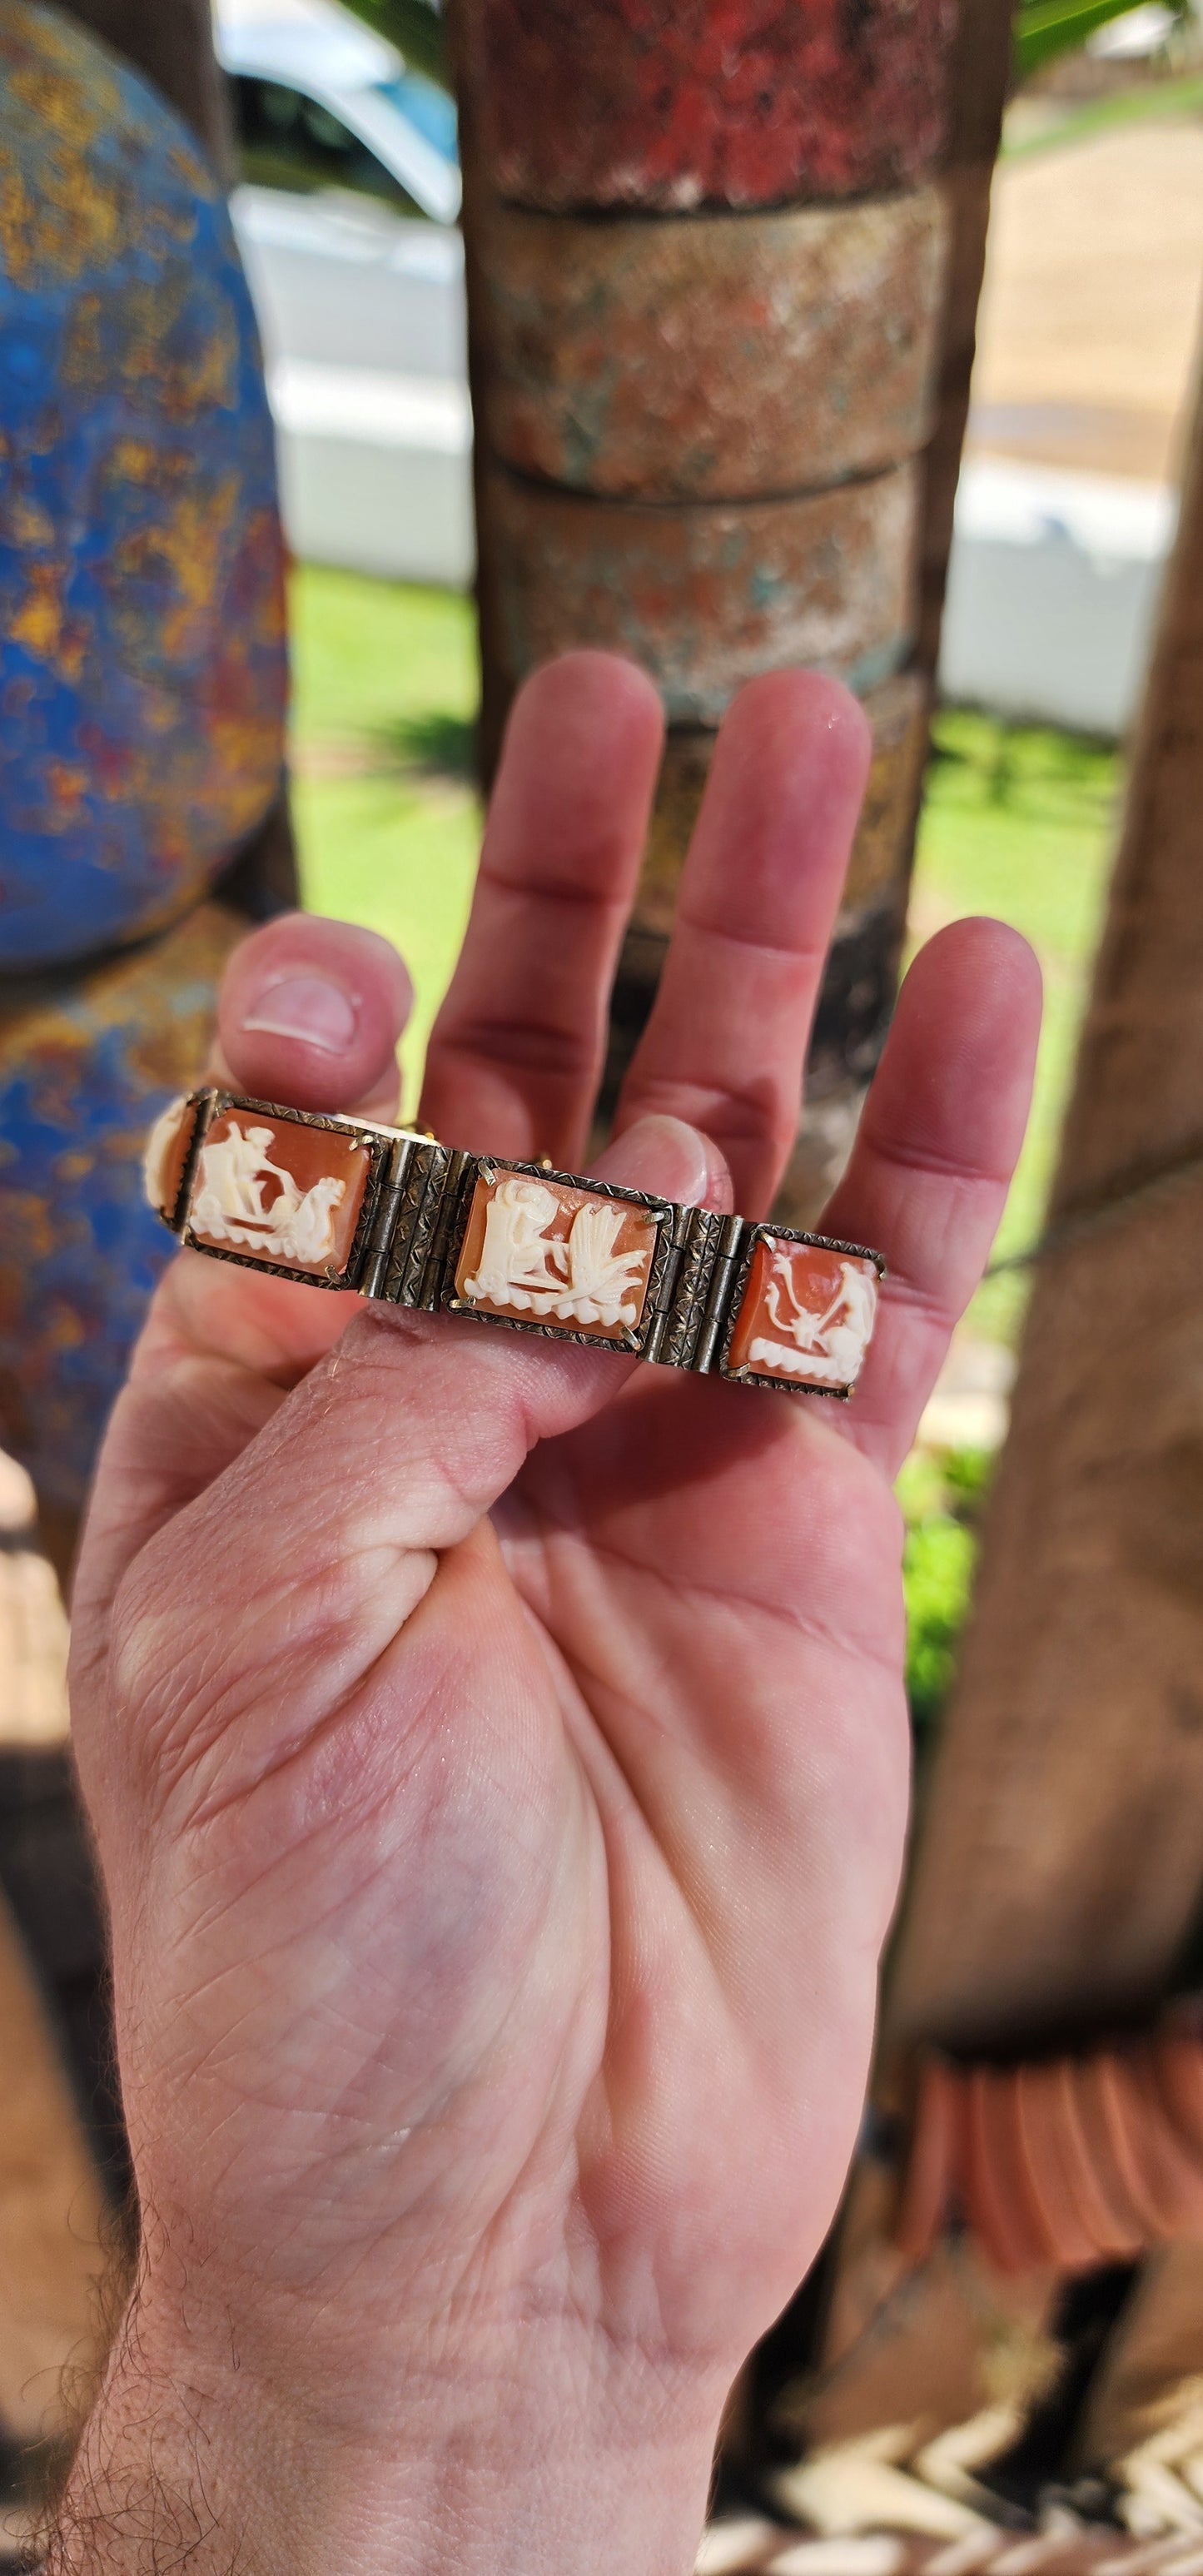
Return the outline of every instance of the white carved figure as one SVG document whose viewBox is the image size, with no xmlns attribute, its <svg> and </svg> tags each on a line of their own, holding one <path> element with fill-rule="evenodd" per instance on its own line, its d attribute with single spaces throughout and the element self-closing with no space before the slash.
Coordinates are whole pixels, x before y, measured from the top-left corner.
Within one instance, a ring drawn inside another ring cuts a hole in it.
<svg viewBox="0 0 1203 2576">
<path fill-rule="evenodd" d="M 269 1149 L 275 1142 L 274 1130 L 264 1125 L 243 1130 L 232 1120 L 227 1135 L 203 1146 L 199 1160 L 198 1185 L 192 1202 L 191 1222 L 196 1231 L 245 1251 L 259 1252 L 296 1266 L 321 1266 L 334 1252 L 333 1212 L 345 1197 L 346 1180 L 325 1175 L 302 1193 L 289 1173 L 270 1159 Z M 279 1183 L 279 1192 L 267 1210 L 263 1204 L 264 1187 L 269 1178 Z"/>
<path fill-rule="evenodd" d="M 627 1213 L 621 1203 L 593 1202 L 579 1206 L 566 1240 L 549 1237 L 561 1204 L 553 1190 L 532 1178 L 512 1174 L 498 1185 L 486 1208 L 484 1238 L 476 1272 L 463 1285 L 464 1296 L 567 1323 L 635 1326 L 641 1308 L 633 1292 L 644 1283 L 651 1248 L 616 1252 L 614 1247 Z"/>
<path fill-rule="evenodd" d="M 334 1249 L 333 1213 L 345 1197 L 347 1184 L 342 1178 L 322 1176 L 300 1197 L 295 1212 L 286 1223 L 287 1258 L 301 1266 L 316 1266 L 331 1259 Z"/>
<path fill-rule="evenodd" d="M 580 1206 L 574 1218 L 567 1244 L 571 1289 L 571 1312 L 582 1323 L 598 1322 L 634 1327 L 640 1306 L 627 1292 L 643 1285 L 650 1260 L 650 1246 L 619 1253 L 613 1248 L 626 1217 L 622 1204 L 599 1202 Z"/>
<path fill-rule="evenodd" d="M 535 1180 L 512 1174 L 497 1187 L 486 1208 L 484 1237 L 476 1276 L 465 1281 L 465 1293 L 472 1298 L 528 1306 L 533 1292 L 561 1293 L 564 1281 L 551 1266 L 552 1259 L 566 1273 L 567 1246 L 547 1241 L 545 1230 L 555 1219 L 559 1204 L 553 1192 Z"/>
<path fill-rule="evenodd" d="M 146 1196 L 152 1208 L 164 1212 L 168 1159 L 189 1107 L 189 1101 L 183 1096 L 172 1099 L 154 1123 L 145 1149 L 143 1173 Z"/>
<path fill-rule="evenodd" d="M 839 1387 L 850 1385 L 855 1378 L 872 1332 L 878 1287 L 862 1266 L 850 1260 L 840 1261 L 840 1281 L 824 1309 L 817 1315 L 800 1305 L 794 1291 L 790 1255 L 770 1238 L 766 1238 L 770 1274 L 764 1302 L 778 1338 L 754 1337 L 749 1350 L 748 1365 L 758 1369 Z"/>
</svg>

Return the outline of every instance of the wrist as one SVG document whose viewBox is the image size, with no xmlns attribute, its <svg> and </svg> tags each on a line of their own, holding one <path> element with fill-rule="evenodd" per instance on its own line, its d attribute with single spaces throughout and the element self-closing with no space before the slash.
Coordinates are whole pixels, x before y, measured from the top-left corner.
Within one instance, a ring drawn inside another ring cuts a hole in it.
<svg viewBox="0 0 1203 2576">
<path fill-rule="evenodd" d="M 178 2315 L 167 2322 L 136 2295 L 122 2323 L 101 2393 L 83 2434 L 47 2565 L 47 2576 L 135 2576 L 186 2560 L 194 2576 L 428 2576 L 593 2576 L 604 2561 L 638 2576 L 690 2576 L 702 2523 L 724 2386 L 655 2367 L 645 2356 L 617 2361 L 603 2338 L 582 2338 L 573 2352 L 539 2320 L 499 2366 L 457 2363 L 407 2378 L 394 2392 L 388 2428 L 356 2425 L 340 2389 L 326 2408 L 311 2382 L 302 2389 L 282 2357 L 279 2369 L 245 2365 L 232 2318 L 223 2340 Z"/>
</svg>

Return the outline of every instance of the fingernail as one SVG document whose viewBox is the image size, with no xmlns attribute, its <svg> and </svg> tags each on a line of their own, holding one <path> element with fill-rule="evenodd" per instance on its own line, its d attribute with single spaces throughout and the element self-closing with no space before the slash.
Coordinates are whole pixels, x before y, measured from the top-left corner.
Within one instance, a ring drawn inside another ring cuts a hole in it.
<svg viewBox="0 0 1203 2576">
<path fill-rule="evenodd" d="M 349 1049 L 356 1032 L 357 1016 L 354 1004 L 342 987 L 316 975 L 291 975 L 268 986 L 242 1021 L 243 1030 L 302 1041 L 330 1055 L 342 1054 Z"/>
<path fill-rule="evenodd" d="M 648 1113 L 634 1122 L 605 1152 L 598 1163 L 600 1176 L 685 1202 L 727 1208 L 730 1204 L 730 1183 L 722 1157 L 701 1132 L 687 1123 L 667 1113 Z"/>
</svg>

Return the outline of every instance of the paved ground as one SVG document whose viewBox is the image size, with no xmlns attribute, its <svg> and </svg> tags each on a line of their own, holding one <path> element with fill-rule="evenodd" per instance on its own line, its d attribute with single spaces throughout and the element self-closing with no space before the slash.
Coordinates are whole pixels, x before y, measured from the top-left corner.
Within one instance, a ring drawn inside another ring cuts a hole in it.
<svg viewBox="0 0 1203 2576">
<path fill-rule="evenodd" d="M 1191 370 L 1203 295 L 1203 116 L 1149 123 L 1001 162 L 996 178 L 971 432 L 973 449 L 1106 473 L 1160 480 L 1175 471 L 1175 429 Z"/>
</svg>

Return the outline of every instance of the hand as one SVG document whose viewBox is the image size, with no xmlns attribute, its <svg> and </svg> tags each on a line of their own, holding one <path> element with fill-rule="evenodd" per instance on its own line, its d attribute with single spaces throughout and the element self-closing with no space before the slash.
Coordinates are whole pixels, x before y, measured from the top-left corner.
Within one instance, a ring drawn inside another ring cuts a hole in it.
<svg viewBox="0 0 1203 2576">
<path fill-rule="evenodd" d="M 908 1773 L 898 1515 L 890 1484 L 991 1239 L 1024 1126 L 1039 1008 L 1035 961 L 1001 925 L 963 921 L 930 943 L 910 972 L 853 1157 L 824 1229 L 881 1247 L 891 1268 L 874 1346 L 853 1405 L 777 1397 L 302 1288 L 183 1254 L 162 1285 L 105 1447 L 75 1593 L 75 1741 L 110 1898 L 118 2047 L 144 2229 L 139 2277 L 71 2492 L 59 2564 L 141 2569 L 176 2549 L 194 2570 L 635 2571 L 691 2567 L 721 2400 L 745 2352 L 789 2296 L 831 2222 L 864 2096 L 879 1954 L 898 1885 Z M 865 719 L 834 683 L 783 673 L 745 689 L 722 730 L 660 994 L 600 1169 L 630 1184 L 755 1215 L 767 1209 L 793 1133 L 805 1039 L 866 771 Z M 581 653 L 535 676 L 514 711 L 465 948 L 431 1043 L 421 1117 L 447 1142 L 580 1168 L 600 1061 L 608 987 L 637 868 L 661 741 L 655 694 L 631 666 Z M 221 1008 L 222 1079 L 297 1106 L 391 1112 L 405 974 L 383 942 L 296 916 L 256 933 L 233 962 Z"/>
</svg>

